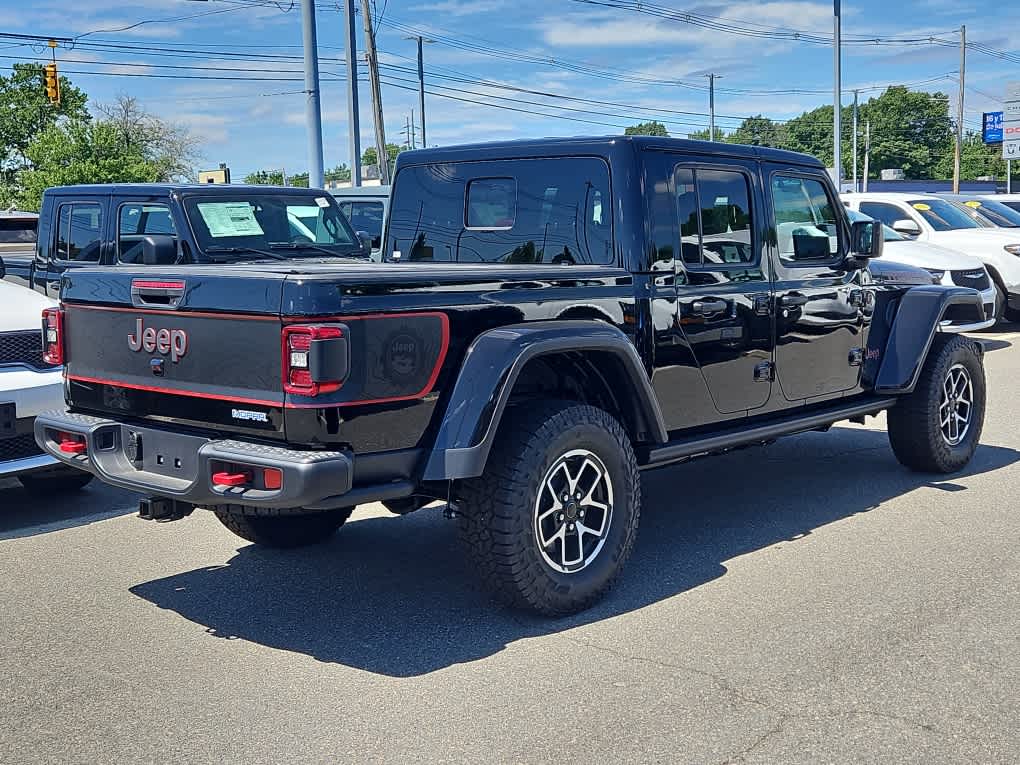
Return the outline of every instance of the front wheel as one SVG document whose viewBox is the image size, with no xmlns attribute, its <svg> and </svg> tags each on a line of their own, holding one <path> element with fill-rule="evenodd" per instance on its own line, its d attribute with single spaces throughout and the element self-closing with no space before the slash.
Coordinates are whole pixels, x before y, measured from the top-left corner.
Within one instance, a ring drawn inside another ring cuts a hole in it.
<svg viewBox="0 0 1020 765">
<path fill-rule="evenodd" d="M 277 511 L 267 509 L 232 505 L 224 505 L 211 508 L 218 519 L 224 526 L 238 536 L 248 541 L 262 546 L 281 549 L 301 547 L 326 541 L 333 536 L 349 517 L 354 508 L 347 508 L 304 514 L 272 514 Z"/>
<path fill-rule="evenodd" d="M 616 580 L 634 545 L 640 512 L 641 492 L 637 463 L 629 437 L 617 421 L 604 410 L 571 402 L 551 402 L 526 410 L 508 411 L 482 476 L 465 482 L 460 488 L 462 540 L 487 586 L 502 603 L 548 615 L 565 615 L 587 609 L 605 595 Z"/>
<path fill-rule="evenodd" d="M 904 465 L 919 472 L 948 473 L 958 471 L 967 465 L 977 447 L 983 425 L 986 400 L 985 376 L 980 354 L 973 340 L 959 335 L 938 335 L 933 343 L 914 391 L 901 399 L 888 413 L 888 427 L 890 442 L 897 459 Z"/>
</svg>

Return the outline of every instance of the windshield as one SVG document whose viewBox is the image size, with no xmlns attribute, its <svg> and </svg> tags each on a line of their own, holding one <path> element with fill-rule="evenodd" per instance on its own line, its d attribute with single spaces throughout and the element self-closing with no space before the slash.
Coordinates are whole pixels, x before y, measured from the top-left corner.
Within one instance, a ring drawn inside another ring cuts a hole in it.
<svg viewBox="0 0 1020 765">
<path fill-rule="evenodd" d="M 986 222 L 998 227 L 1020 227 L 1020 213 L 1013 209 L 997 201 L 972 198 L 958 203 L 962 210 L 980 222 Z"/>
<path fill-rule="evenodd" d="M 329 196 L 240 192 L 233 194 L 215 195 L 203 194 L 186 197 L 183 205 L 201 251 L 212 253 L 266 254 L 271 251 L 274 257 L 287 259 L 299 257 L 347 256 L 361 252 L 360 243 L 333 199 Z"/>
<path fill-rule="evenodd" d="M 883 237 L 884 241 L 907 241 L 906 237 L 903 236 L 887 225 L 883 223 L 882 227 L 883 231 Z M 851 221 L 852 222 L 867 221 L 874 220 L 872 217 L 853 209 L 847 208 L 847 212 Z"/>
<path fill-rule="evenodd" d="M 913 209 L 922 215 L 928 224 L 936 231 L 982 228 L 981 224 L 976 221 L 958 207 L 948 201 L 940 199 L 924 199 L 907 202 Z"/>
</svg>

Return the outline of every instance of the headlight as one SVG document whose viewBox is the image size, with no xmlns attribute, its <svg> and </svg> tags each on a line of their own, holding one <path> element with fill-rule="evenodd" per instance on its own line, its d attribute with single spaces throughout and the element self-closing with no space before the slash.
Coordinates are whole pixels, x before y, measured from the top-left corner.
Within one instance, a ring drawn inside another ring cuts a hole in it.
<svg viewBox="0 0 1020 765">
<path fill-rule="evenodd" d="M 1020 244 L 1012 244 L 1004 246 L 1004 250 L 1013 255 L 1020 256 Z"/>
</svg>

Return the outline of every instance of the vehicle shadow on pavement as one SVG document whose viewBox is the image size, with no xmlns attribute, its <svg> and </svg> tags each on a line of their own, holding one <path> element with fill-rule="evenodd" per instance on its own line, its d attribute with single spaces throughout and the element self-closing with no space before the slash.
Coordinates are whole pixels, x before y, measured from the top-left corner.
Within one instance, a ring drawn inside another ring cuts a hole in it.
<svg viewBox="0 0 1020 765">
<path fill-rule="evenodd" d="M 351 521 L 331 543 L 300 551 L 278 552 L 247 545 L 225 565 L 198 569 L 132 587 L 133 594 L 206 627 L 211 636 L 241 639 L 388 676 L 409 677 L 484 658 L 520 639 L 555 633 L 636 610 L 682 594 L 724 575 L 728 560 L 778 543 L 793 543 L 827 524 L 878 508 L 889 499 L 925 486 L 959 493 L 953 506 L 966 512 L 966 489 L 958 479 L 1004 468 L 1020 460 L 1020 451 L 983 445 L 966 471 L 946 478 L 911 473 L 895 462 L 883 431 L 837 427 L 827 435 L 810 433 L 770 445 L 644 474 L 645 500 L 637 546 L 616 588 L 597 607 L 573 617 L 550 620 L 512 612 L 491 603 L 482 592 L 459 547 L 454 523 L 444 521 L 436 509 L 405 516 Z"/>
<path fill-rule="evenodd" d="M 86 525 L 137 511 L 137 496 L 93 481 L 85 490 L 41 496 L 23 489 L 15 479 L 0 479 L 0 541 L 28 537 Z"/>
</svg>

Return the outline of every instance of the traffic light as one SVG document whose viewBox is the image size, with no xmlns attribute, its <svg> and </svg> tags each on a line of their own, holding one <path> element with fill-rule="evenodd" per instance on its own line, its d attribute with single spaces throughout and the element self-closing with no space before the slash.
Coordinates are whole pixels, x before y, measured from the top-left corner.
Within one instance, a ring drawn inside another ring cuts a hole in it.
<svg viewBox="0 0 1020 765">
<path fill-rule="evenodd" d="M 53 62 L 44 65 L 44 80 L 46 96 L 52 104 L 59 105 L 60 101 L 59 76 L 57 70 L 57 64 Z"/>
</svg>

